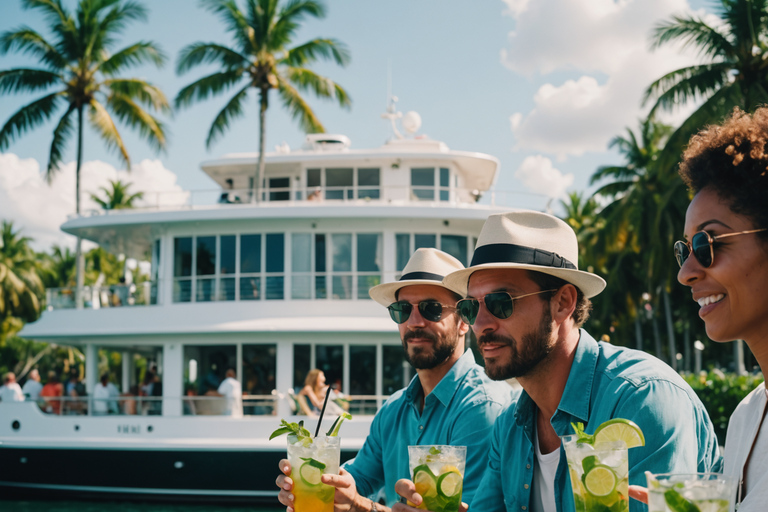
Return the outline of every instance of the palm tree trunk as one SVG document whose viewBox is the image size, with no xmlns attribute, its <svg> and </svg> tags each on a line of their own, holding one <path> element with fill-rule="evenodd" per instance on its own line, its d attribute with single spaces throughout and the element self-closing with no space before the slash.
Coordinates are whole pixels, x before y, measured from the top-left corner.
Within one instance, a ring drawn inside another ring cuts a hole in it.
<svg viewBox="0 0 768 512">
<path fill-rule="evenodd" d="M 642 331 L 640 318 L 641 312 L 636 310 L 635 321 L 635 326 L 636 346 L 637 350 L 643 350 L 643 346 Z"/>
<path fill-rule="evenodd" d="M 677 357 L 676 342 L 674 334 L 674 330 L 669 295 L 666 289 L 663 286 L 661 290 L 664 302 L 668 338 L 670 355 L 670 365 L 676 372 L 677 368 Z"/>
<path fill-rule="evenodd" d="M 655 345 L 656 358 L 663 360 L 663 355 L 662 344 L 659 330 L 657 317 L 656 312 L 656 307 L 652 311 L 652 323 Z"/>
<path fill-rule="evenodd" d="M 76 244 L 76 278 L 75 305 L 77 309 L 83 309 L 83 302 L 84 266 L 84 256 L 82 252 L 82 238 L 78 236 Z M 83 131 L 83 106 L 78 106 L 78 142 L 76 172 L 76 213 L 79 215 L 81 211 L 80 198 L 80 174 L 82 159 Z"/>
<path fill-rule="evenodd" d="M 260 202 L 262 197 L 260 197 L 264 179 L 265 164 L 264 160 L 265 154 L 265 116 L 268 106 L 268 96 L 269 88 L 260 88 L 260 107 L 259 130 L 259 154 L 257 170 L 257 174 L 254 181 L 253 188 L 253 195 L 252 202 Z"/>
</svg>

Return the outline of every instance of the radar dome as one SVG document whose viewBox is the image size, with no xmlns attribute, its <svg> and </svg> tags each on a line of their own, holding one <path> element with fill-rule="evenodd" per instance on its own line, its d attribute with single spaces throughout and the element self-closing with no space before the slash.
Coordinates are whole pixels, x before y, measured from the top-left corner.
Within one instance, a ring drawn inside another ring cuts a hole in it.
<svg viewBox="0 0 768 512">
<path fill-rule="evenodd" d="M 421 117 L 416 111 L 410 111 L 405 113 L 401 121 L 401 126 L 408 134 L 412 134 L 416 132 L 421 126 Z"/>
</svg>

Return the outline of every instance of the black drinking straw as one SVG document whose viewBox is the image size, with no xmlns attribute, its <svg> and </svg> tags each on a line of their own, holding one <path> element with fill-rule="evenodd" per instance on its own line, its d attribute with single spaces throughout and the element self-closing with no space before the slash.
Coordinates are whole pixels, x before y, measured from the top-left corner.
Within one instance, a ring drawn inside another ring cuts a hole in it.
<svg viewBox="0 0 768 512">
<path fill-rule="evenodd" d="M 321 422 L 326 408 L 331 389 L 331 386 L 328 386 L 328 387 L 321 412 L 318 421 L 315 435 L 315 439 L 318 436 L 320 429 Z"/>
</svg>

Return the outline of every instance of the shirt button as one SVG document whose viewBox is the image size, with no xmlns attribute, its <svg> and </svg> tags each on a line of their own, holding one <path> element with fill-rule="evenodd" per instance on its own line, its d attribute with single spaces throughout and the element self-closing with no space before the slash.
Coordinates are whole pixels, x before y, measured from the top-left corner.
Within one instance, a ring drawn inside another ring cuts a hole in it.
<svg viewBox="0 0 768 512">
<path fill-rule="evenodd" d="M 424 426 L 423 425 L 419 425 L 419 430 L 423 430 L 424 428 Z"/>
<path fill-rule="evenodd" d="M 527 489 L 529 488 L 529 485 L 528 484 L 524 484 L 524 488 Z"/>
<path fill-rule="evenodd" d="M 532 467 L 530 466 L 532 465 L 528 464 L 526 466 L 527 469 L 529 469 Z"/>
<path fill-rule="evenodd" d="M 522 506 L 521 509 L 523 510 L 527 510 L 527 507 L 526 506 Z"/>
</svg>

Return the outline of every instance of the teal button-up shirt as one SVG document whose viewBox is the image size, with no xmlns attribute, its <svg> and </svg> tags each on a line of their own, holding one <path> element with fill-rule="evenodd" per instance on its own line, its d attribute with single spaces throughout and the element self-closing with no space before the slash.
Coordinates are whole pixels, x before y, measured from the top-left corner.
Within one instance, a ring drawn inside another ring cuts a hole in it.
<svg viewBox="0 0 768 512">
<path fill-rule="evenodd" d="M 423 391 L 417 374 L 405 390 L 400 390 L 390 397 L 375 416 L 367 439 L 355 458 L 344 466 L 355 477 L 358 493 L 365 496 L 374 494 L 384 487 L 387 503 L 390 507 L 400 499 L 394 489 L 395 482 L 402 478 L 410 478 L 407 446 L 429 444 L 467 446 L 467 456 L 462 499 L 469 502 L 478 487 L 487 463 L 491 432 L 494 422 L 504 407 L 516 395 L 507 383 L 490 381 L 481 365 L 477 365 L 471 351 L 466 351 L 426 398 L 422 412 L 420 407 Z"/>
<path fill-rule="evenodd" d="M 550 423 L 559 437 L 572 434 L 571 422 L 583 422 L 590 435 L 603 422 L 612 418 L 626 418 L 638 424 L 644 433 L 645 446 L 629 449 L 629 484 L 647 485 L 644 472 L 661 473 L 672 472 L 683 473 L 719 471 L 722 463 L 716 435 L 705 408 L 693 391 L 676 372 L 663 362 L 643 352 L 597 342 L 583 330 L 561 401 Z M 529 512 L 532 503 L 533 473 L 536 457 L 533 442 L 536 425 L 536 405 L 524 390 L 519 400 L 504 411 L 495 424 L 487 471 L 470 507 L 470 512 Z M 565 453 L 561 446 L 560 459 L 555 478 L 555 499 L 557 512 L 569 512 L 575 509 Z M 630 511 L 635 512 L 647 511 L 647 506 L 630 499 Z"/>
</svg>

